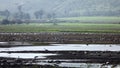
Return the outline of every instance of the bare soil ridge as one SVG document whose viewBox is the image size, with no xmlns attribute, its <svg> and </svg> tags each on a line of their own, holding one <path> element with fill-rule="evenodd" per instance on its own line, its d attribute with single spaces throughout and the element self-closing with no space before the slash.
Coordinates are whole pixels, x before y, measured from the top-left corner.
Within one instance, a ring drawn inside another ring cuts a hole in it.
<svg viewBox="0 0 120 68">
<path fill-rule="evenodd" d="M 72 43 L 76 44 L 74 43 L 85 44 L 120 44 L 120 34 L 118 33 L 77 33 L 67 32 L 69 33 L 65 32 L 67 33 L 61 32 L 60 32 L 52 33 L 54 32 L 50 33 L 42 32 L 40 33 L 0 33 L 0 40 L 1 42 L 8 41 L 6 42 L 13 41 L 28 42 L 33 42 L 48 43 Z"/>
</svg>

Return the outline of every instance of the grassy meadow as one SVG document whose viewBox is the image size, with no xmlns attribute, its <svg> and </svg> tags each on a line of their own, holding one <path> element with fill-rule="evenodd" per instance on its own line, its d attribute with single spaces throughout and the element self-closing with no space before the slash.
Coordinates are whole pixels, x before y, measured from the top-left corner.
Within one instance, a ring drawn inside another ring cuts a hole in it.
<svg viewBox="0 0 120 68">
<path fill-rule="evenodd" d="M 11 24 L 7 25 L 0 25 L 0 32 L 79 32 L 83 33 L 81 32 L 86 33 L 120 33 L 120 26 L 119 21 L 120 23 L 120 17 L 72 17 L 70 18 L 57 18 L 60 20 L 69 20 L 67 21 L 74 20 L 85 21 L 88 23 L 79 22 L 75 22 L 71 23 L 67 22 L 57 23 L 57 25 L 53 25 L 53 23 L 38 23 L 22 24 L 15 24 L 9 25 Z M 119 22 L 115 24 L 114 23 L 114 22 Z M 91 23 L 94 22 L 96 23 Z"/>
<path fill-rule="evenodd" d="M 21 24 L 17 25 L 19 24 L 9 25 L 0 25 L 0 32 L 80 32 L 95 33 L 120 33 L 120 24 L 90 24 L 76 23 L 60 23 L 56 25 L 51 24 L 53 23 L 49 24 L 51 23 L 40 24 L 36 23 L 37 24 Z"/>
<path fill-rule="evenodd" d="M 86 23 L 113 23 L 111 24 L 116 23 L 120 23 L 120 17 L 116 17 L 112 16 L 113 17 L 109 17 L 105 16 L 107 17 L 103 16 L 94 16 L 90 17 L 77 17 L 63 18 L 58 18 L 59 20 L 72 21 L 78 21 Z"/>
<path fill-rule="evenodd" d="M 120 22 L 120 17 L 109 17 L 105 16 L 107 17 L 97 16 L 99 17 L 95 16 L 91 16 L 93 17 L 71 17 L 67 18 L 69 17 L 60 18 L 58 19 L 67 20 L 119 20 Z"/>
</svg>

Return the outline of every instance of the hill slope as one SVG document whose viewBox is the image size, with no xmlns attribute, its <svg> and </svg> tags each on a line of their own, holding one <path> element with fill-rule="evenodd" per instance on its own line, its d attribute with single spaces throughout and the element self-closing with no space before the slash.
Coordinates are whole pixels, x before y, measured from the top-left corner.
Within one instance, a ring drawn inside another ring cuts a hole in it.
<svg viewBox="0 0 120 68">
<path fill-rule="evenodd" d="M 63 16 L 61 17 L 68 16 L 120 16 L 120 0 L 0 0 L 0 11 L 7 9 L 8 9 L 12 12 L 14 12 L 18 11 L 17 8 L 18 5 L 23 5 L 23 11 L 28 12 L 32 14 L 36 11 L 40 10 L 41 9 L 47 12 L 54 12 L 58 15 L 56 16 Z"/>
</svg>

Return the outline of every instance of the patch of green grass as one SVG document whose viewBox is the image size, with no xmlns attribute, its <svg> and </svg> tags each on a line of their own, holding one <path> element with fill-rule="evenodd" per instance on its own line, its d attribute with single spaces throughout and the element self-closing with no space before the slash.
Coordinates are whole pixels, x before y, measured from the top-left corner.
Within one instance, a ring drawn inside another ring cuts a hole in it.
<svg viewBox="0 0 120 68">
<path fill-rule="evenodd" d="M 59 23 L 58 25 L 54 25 L 49 23 L 44 23 L 46 24 L 25 24 L 17 25 L 19 24 L 13 25 L 0 25 L 0 32 L 82 32 L 85 33 L 83 32 L 88 33 L 120 33 L 120 24 L 90 24 L 76 23 Z"/>
<path fill-rule="evenodd" d="M 60 18 L 58 19 L 71 20 L 120 20 L 120 17 L 107 17 L 97 16 L 94 16 L 90 17 L 72 17 L 66 18 L 68 17 L 64 18 Z"/>
<path fill-rule="evenodd" d="M 0 22 L 3 18 L 2 15 L 1 17 L 0 15 Z"/>
<path fill-rule="evenodd" d="M 72 21 L 75 20 L 82 22 L 86 22 L 91 23 L 89 22 L 94 23 L 117 23 L 115 22 L 120 23 L 120 17 L 107 17 L 97 16 L 93 16 L 91 17 L 76 17 L 62 18 L 58 18 L 58 20 Z"/>
</svg>

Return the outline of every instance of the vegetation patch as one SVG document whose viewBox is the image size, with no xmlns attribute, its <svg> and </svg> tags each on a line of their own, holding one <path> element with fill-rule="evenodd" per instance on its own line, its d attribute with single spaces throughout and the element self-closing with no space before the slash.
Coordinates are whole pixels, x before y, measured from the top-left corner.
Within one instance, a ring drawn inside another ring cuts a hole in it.
<svg viewBox="0 0 120 68">
<path fill-rule="evenodd" d="M 90 24 L 76 23 L 58 23 L 58 25 L 54 25 L 51 23 L 39 23 L 41 24 L 35 23 L 37 24 L 20 24 L 6 25 L 0 25 L 0 32 L 77 32 L 92 33 L 120 33 L 120 24 Z"/>
</svg>

